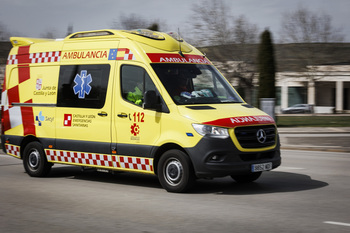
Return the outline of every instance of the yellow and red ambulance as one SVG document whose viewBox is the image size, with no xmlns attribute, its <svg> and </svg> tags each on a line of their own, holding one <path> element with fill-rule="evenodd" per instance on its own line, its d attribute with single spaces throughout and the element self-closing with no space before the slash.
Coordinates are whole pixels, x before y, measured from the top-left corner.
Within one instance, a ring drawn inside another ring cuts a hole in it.
<svg viewBox="0 0 350 233">
<path fill-rule="evenodd" d="M 281 164 L 279 139 L 276 126 L 272 117 L 246 103 L 204 55 L 176 35 L 146 30 L 101 30 L 75 33 L 61 40 L 38 39 L 14 37 L 10 39 L 13 45 L 8 58 L 2 94 L 2 131 L 1 140 L 3 149 L 7 154 L 23 160 L 25 170 L 31 176 L 47 176 L 53 164 L 66 164 L 112 171 L 125 171 L 147 173 L 157 175 L 162 186 L 169 192 L 183 192 L 190 188 L 196 178 L 208 178 L 230 176 L 238 182 L 251 182 L 259 178 L 262 172 L 272 170 Z"/>
</svg>

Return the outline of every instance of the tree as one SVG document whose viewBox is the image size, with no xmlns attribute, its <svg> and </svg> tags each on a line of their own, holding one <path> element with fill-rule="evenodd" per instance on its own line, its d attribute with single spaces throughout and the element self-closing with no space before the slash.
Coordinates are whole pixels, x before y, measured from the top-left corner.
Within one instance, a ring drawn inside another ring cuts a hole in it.
<svg viewBox="0 0 350 233">
<path fill-rule="evenodd" d="M 253 24 L 252 25 L 244 15 L 240 15 L 237 19 L 234 20 L 234 28 L 233 32 L 234 38 L 234 42 L 242 45 L 245 44 L 252 44 L 257 43 L 258 33 L 258 29 L 257 25 Z"/>
<path fill-rule="evenodd" d="M 287 43 L 302 43 L 305 45 L 299 46 L 300 50 L 294 48 L 289 51 L 295 55 L 304 65 L 306 72 L 310 66 L 326 62 L 323 58 L 315 55 L 317 51 L 323 48 L 310 45 L 313 43 L 325 43 L 342 42 L 344 39 L 344 35 L 342 35 L 340 28 L 337 28 L 332 25 L 332 19 L 330 15 L 323 13 L 316 13 L 302 7 L 300 7 L 292 12 L 284 13 L 281 25 L 280 37 L 282 38 L 282 42 Z"/>
<path fill-rule="evenodd" d="M 8 41 L 10 36 L 10 34 L 5 25 L 3 25 L 0 21 L 0 41 Z"/>
<path fill-rule="evenodd" d="M 164 30 L 165 30 L 167 26 L 165 21 L 155 20 L 148 20 L 144 18 L 141 16 L 135 14 L 131 14 L 127 16 L 121 15 L 118 21 L 114 20 L 111 26 L 112 28 L 119 29 L 129 30 L 138 29 L 148 29 L 156 31 L 159 31 L 161 27 L 163 31 Z"/>
<path fill-rule="evenodd" d="M 47 29 L 46 31 L 40 34 L 41 39 L 42 38 L 53 39 L 57 38 L 56 34 L 56 30 L 54 29 Z"/>
<path fill-rule="evenodd" d="M 186 40 L 195 45 L 202 48 L 201 50 L 206 53 L 211 60 L 215 61 L 221 71 L 228 79 L 239 91 L 243 98 L 248 102 L 252 102 L 252 95 L 254 87 L 253 82 L 255 74 L 255 68 L 256 56 L 253 56 L 256 52 L 251 53 L 252 49 L 251 43 L 257 43 L 258 33 L 258 27 L 254 24 L 250 23 L 246 17 L 242 15 L 237 17 L 232 16 L 230 6 L 223 1 L 219 0 L 203 0 L 192 5 L 193 14 L 191 14 L 190 23 L 191 27 L 188 31 Z"/>
<path fill-rule="evenodd" d="M 147 28 L 150 30 L 155 31 L 159 31 L 159 25 L 157 23 L 153 23 L 150 27 Z"/>
<path fill-rule="evenodd" d="M 147 28 L 148 26 L 148 22 L 147 24 L 146 20 L 141 17 L 136 15 L 137 14 L 131 14 L 127 16 L 123 15 L 120 16 L 119 21 L 114 21 L 112 27 L 118 29 L 122 29 L 129 30 L 134 29 Z"/>
<path fill-rule="evenodd" d="M 196 44 L 201 46 L 212 45 L 219 45 L 226 44 L 232 42 L 232 38 L 231 23 L 233 19 L 230 15 L 230 7 L 220 0 L 205 0 L 193 4 L 192 7 L 193 14 L 191 14 L 190 22 L 193 27 L 193 38 L 196 42 Z"/>
<path fill-rule="evenodd" d="M 283 42 L 288 43 L 318 43 L 341 42 L 344 40 L 344 36 L 341 32 L 341 28 L 337 28 L 332 25 L 332 18 L 330 15 L 323 13 L 316 13 L 309 10 L 306 8 L 300 7 L 292 12 L 288 12 L 283 14 L 283 18 L 281 22 L 281 37 Z"/>
<path fill-rule="evenodd" d="M 262 98 L 275 98 L 275 65 L 274 50 L 270 32 L 266 29 L 261 36 L 261 42 L 259 46 L 258 53 L 258 62 L 259 82 L 258 95 L 259 99 Z"/>
<path fill-rule="evenodd" d="M 323 54 L 330 53 L 327 50 L 327 46 L 318 45 L 314 43 L 328 43 L 341 42 L 345 39 L 341 29 L 332 25 L 332 17 L 325 13 L 319 13 L 311 11 L 303 7 L 298 7 L 295 11 L 289 12 L 283 14 L 283 19 L 281 22 L 281 26 L 280 37 L 282 38 L 282 42 L 287 43 L 299 43 L 299 46 L 291 46 L 288 52 L 297 58 L 304 68 L 303 69 L 307 82 L 303 82 L 310 92 L 308 92 L 308 104 L 316 104 L 314 89 L 315 82 L 317 79 L 317 65 L 323 64 L 329 62 L 325 56 L 318 56 L 315 54 L 319 53 Z"/>
<path fill-rule="evenodd" d="M 69 24 L 67 30 L 66 36 L 68 36 L 72 34 L 73 32 L 73 25 L 71 24 Z"/>
</svg>

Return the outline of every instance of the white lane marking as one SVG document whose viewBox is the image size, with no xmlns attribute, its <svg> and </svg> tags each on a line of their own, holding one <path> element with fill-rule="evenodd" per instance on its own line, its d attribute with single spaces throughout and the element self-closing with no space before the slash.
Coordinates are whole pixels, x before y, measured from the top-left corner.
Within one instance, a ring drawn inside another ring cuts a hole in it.
<svg viewBox="0 0 350 233">
<path fill-rule="evenodd" d="M 338 225 L 350 227 L 350 223 L 335 222 L 333 221 L 324 221 L 323 223 L 327 224 Z"/>
</svg>

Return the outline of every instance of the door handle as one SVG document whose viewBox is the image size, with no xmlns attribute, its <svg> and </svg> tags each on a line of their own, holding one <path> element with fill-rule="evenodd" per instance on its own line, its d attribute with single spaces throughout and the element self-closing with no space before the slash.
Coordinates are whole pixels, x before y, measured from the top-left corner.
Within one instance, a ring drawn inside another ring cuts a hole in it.
<svg viewBox="0 0 350 233">
<path fill-rule="evenodd" d="M 126 118 L 129 116 L 125 113 L 120 113 L 116 115 L 119 117 L 122 118 Z"/>
<path fill-rule="evenodd" d="M 108 115 L 107 112 L 101 111 L 103 112 L 99 112 L 98 115 L 102 117 L 106 117 Z"/>
</svg>

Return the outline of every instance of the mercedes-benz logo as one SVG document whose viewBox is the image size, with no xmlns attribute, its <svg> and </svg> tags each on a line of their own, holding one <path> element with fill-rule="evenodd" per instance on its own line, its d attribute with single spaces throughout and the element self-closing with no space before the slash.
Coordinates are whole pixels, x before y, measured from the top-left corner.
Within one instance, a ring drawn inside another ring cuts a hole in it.
<svg viewBox="0 0 350 233">
<path fill-rule="evenodd" d="M 257 140 L 261 143 L 263 144 L 263 142 L 264 144 L 267 138 L 266 133 L 263 129 L 259 129 L 257 132 L 256 137 L 257 135 Z"/>
</svg>

